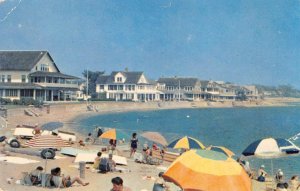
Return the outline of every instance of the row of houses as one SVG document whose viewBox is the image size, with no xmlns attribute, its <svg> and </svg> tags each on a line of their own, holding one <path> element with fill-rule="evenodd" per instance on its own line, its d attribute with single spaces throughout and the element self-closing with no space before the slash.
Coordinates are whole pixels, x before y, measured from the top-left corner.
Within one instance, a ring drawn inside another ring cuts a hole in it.
<svg viewBox="0 0 300 191">
<path fill-rule="evenodd" d="M 155 101 L 164 100 L 162 101 L 187 100 L 191 101 L 210 100 L 221 101 L 243 99 L 258 99 L 259 95 L 255 86 L 240 86 L 228 83 L 211 81 L 200 80 L 196 78 L 182 77 L 178 77 L 160 78 L 156 81 L 150 80 L 141 72 L 116 71 L 108 75 L 99 76 L 96 83 L 96 90 L 99 98 L 112 100 L 141 101 Z"/>
<path fill-rule="evenodd" d="M 255 86 L 239 86 L 227 83 L 211 81 L 203 81 L 196 78 L 186 78 L 180 77 L 160 78 L 156 81 L 151 80 L 146 77 L 143 72 L 114 71 L 109 75 L 100 75 L 96 82 L 96 94 L 98 99 L 106 100 L 125 101 L 156 101 L 165 100 L 163 101 L 186 100 L 194 101 L 201 100 L 235 100 L 242 96 L 248 99 L 257 99 L 259 96 Z M 0 97 L 13 99 L 30 98 L 37 100 L 49 102 L 62 101 L 74 101 L 83 98 L 83 88 L 84 84 L 82 84 L 80 78 L 59 72 L 60 71 L 53 59 L 47 51 L 0 51 Z"/>
</svg>

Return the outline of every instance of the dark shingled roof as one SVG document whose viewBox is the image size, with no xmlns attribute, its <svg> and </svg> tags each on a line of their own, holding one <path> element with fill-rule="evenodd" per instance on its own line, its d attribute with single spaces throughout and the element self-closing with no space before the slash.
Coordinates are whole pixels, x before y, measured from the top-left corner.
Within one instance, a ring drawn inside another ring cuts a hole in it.
<svg viewBox="0 0 300 191">
<path fill-rule="evenodd" d="M 50 77 L 55 77 L 67 79 L 81 79 L 79 78 L 74 76 L 68 75 L 61 73 L 56 72 L 52 72 L 36 71 L 38 72 L 34 72 L 29 75 L 33 77 L 38 77 L 40 76 L 45 77 L 43 76 Z"/>
<path fill-rule="evenodd" d="M 195 87 L 197 83 L 198 82 L 200 81 L 196 78 L 159 78 L 158 81 L 158 83 L 163 83 L 167 85 L 165 86 L 171 86 L 178 87 L 180 82 L 180 86 L 181 88 L 187 86 Z"/>
<path fill-rule="evenodd" d="M 112 75 L 105 75 L 99 76 L 97 80 L 97 84 L 112 84 L 117 83 L 114 80 L 114 76 L 119 73 L 121 73 L 126 77 L 126 81 L 123 83 L 130 84 L 137 84 L 140 78 L 143 74 L 143 72 L 127 72 L 119 71 L 121 72 L 115 71 L 114 71 L 110 74 Z"/>
<path fill-rule="evenodd" d="M 108 75 L 101 75 L 97 78 L 96 83 L 97 84 L 106 84 L 107 81 L 110 76 Z"/>
<path fill-rule="evenodd" d="M 53 60 L 50 55 L 47 51 L 0 51 L 0 70 L 15 71 L 30 71 L 45 54 L 47 54 L 50 58 L 54 64 L 58 71 L 59 71 Z"/>
</svg>

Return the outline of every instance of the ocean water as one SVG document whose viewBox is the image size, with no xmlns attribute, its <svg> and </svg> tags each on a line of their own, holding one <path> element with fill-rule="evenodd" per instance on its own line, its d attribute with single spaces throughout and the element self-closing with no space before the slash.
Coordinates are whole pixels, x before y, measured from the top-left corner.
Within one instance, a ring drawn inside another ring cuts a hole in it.
<svg viewBox="0 0 300 191">
<path fill-rule="evenodd" d="M 159 131 L 170 141 L 176 138 L 186 135 L 194 137 L 198 139 L 205 145 L 218 145 L 227 147 L 239 156 L 248 145 L 258 139 L 269 137 L 278 137 L 287 139 L 296 135 L 300 132 L 300 105 L 293 107 L 271 107 L 249 108 L 207 108 L 166 110 L 146 111 L 107 114 L 99 115 L 82 119 L 79 119 L 77 130 L 83 133 L 91 132 L 96 126 L 111 127 L 122 129 L 130 134 L 133 132 L 141 133 L 143 131 Z M 249 158 L 250 166 L 256 169 L 263 163 L 266 167 L 267 171 L 271 174 L 272 165 L 274 173 L 278 168 L 282 169 L 288 178 L 295 174 L 300 175 L 300 156 L 292 156 L 276 159 L 261 159 Z M 293 141 L 296 145 L 300 146 L 300 138 Z"/>
</svg>

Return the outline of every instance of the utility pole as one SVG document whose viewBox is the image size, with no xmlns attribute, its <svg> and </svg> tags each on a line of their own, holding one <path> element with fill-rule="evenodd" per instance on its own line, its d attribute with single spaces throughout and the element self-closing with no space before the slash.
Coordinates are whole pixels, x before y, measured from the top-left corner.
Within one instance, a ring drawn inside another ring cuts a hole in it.
<svg viewBox="0 0 300 191">
<path fill-rule="evenodd" d="M 181 93 L 180 82 L 180 78 L 178 84 L 179 82 L 179 103 L 180 101 Z"/>
<path fill-rule="evenodd" d="M 89 89 L 88 85 L 89 87 L 89 83 L 88 80 L 89 82 L 88 75 L 89 77 L 89 72 L 87 68 L 87 72 L 86 83 L 86 90 L 87 102 L 88 105 L 88 87 Z"/>
</svg>

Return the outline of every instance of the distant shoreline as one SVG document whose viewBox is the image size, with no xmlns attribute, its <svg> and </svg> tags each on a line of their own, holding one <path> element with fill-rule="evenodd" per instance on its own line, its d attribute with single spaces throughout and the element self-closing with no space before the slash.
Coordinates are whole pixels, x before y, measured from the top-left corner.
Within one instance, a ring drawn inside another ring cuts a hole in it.
<svg viewBox="0 0 300 191">
<path fill-rule="evenodd" d="M 24 107 L 16 108 L 8 110 L 8 115 L 7 120 L 9 128 L 14 128 L 18 125 L 28 124 L 41 126 L 46 123 L 55 121 L 64 123 L 64 129 L 71 131 L 76 131 L 76 129 L 72 128 L 72 124 L 81 119 L 101 114 L 117 113 L 122 112 L 155 110 L 168 109 L 208 108 L 216 108 L 255 107 L 294 107 L 289 103 L 300 103 L 300 98 L 269 98 L 264 100 L 252 101 L 244 101 L 242 102 L 238 101 L 210 102 L 204 101 L 190 102 L 186 101 L 176 102 L 108 102 L 92 102 L 92 105 L 97 109 L 93 111 L 87 111 L 87 107 L 86 103 L 68 103 L 54 104 L 50 106 L 50 114 L 47 113 L 45 107 L 41 110 L 35 109 L 36 113 L 41 114 L 41 116 L 37 117 L 28 116 L 24 114 Z"/>
</svg>

